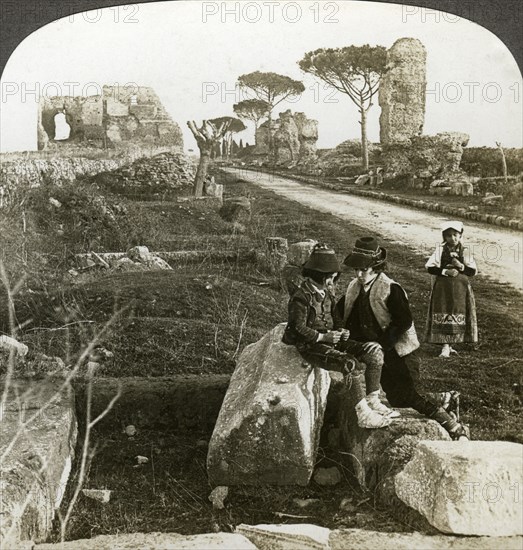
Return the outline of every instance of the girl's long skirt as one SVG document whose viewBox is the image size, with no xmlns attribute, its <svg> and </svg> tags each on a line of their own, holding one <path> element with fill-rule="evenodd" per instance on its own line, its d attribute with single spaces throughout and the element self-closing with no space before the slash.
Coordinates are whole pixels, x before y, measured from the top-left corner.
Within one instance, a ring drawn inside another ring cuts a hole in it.
<svg viewBox="0 0 523 550">
<path fill-rule="evenodd" d="M 426 328 L 426 341 L 430 343 L 473 343 L 478 342 L 476 309 L 474 296 L 469 279 L 466 275 L 460 274 L 456 277 L 436 276 L 432 290 Z"/>
</svg>

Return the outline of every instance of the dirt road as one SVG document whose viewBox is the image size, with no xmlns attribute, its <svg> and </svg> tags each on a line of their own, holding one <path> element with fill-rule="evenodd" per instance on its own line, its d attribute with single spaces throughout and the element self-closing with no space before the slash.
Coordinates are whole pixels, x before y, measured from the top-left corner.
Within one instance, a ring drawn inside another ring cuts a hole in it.
<svg viewBox="0 0 523 550">
<path fill-rule="evenodd" d="M 440 241 L 440 223 L 449 218 L 442 214 L 410 208 L 357 196 L 333 192 L 272 175 L 238 169 L 227 169 L 228 173 L 235 175 L 285 197 L 322 212 L 327 212 L 357 225 L 370 232 L 406 245 L 428 257 Z M 466 221 L 464 235 L 466 244 L 471 247 L 481 275 L 489 277 L 499 282 L 507 283 L 521 291 L 523 287 L 523 233 L 470 221 Z"/>
</svg>

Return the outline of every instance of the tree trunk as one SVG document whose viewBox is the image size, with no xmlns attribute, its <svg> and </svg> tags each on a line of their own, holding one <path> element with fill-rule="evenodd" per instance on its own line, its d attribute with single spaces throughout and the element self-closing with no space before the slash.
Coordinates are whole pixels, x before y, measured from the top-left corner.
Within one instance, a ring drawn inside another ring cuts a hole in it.
<svg viewBox="0 0 523 550">
<path fill-rule="evenodd" d="M 274 146 L 272 132 L 272 114 L 273 113 L 269 112 L 268 121 L 268 134 L 269 138 L 268 142 L 269 150 L 269 161 L 273 163 L 274 157 Z"/>
<path fill-rule="evenodd" d="M 220 142 L 228 128 L 227 124 L 223 123 L 217 128 L 210 121 L 204 120 L 200 128 L 197 127 L 194 121 L 188 121 L 187 124 L 196 140 L 200 153 L 200 158 L 193 186 L 194 196 L 199 197 L 203 196 L 203 189 L 205 178 L 211 159 L 213 148 L 217 146 Z"/>
<path fill-rule="evenodd" d="M 193 189 L 194 191 L 194 196 L 199 197 L 203 195 L 203 186 L 205 178 L 207 174 L 208 167 L 210 163 L 211 152 L 211 148 L 204 148 L 200 147 L 200 157 L 196 175 Z"/>
<path fill-rule="evenodd" d="M 507 179 L 508 175 L 507 168 L 506 159 L 503 148 L 500 142 L 496 142 L 496 144 L 499 149 L 501 153 L 502 167 L 502 171 L 505 183 L 507 183 Z"/>
<path fill-rule="evenodd" d="M 369 167 L 369 159 L 367 137 L 367 113 L 363 105 L 362 105 L 360 109 L 361 119 L 361 134 L 362 156 L 362 166 L 365 171 L 368 171 Z"/>
</svg>

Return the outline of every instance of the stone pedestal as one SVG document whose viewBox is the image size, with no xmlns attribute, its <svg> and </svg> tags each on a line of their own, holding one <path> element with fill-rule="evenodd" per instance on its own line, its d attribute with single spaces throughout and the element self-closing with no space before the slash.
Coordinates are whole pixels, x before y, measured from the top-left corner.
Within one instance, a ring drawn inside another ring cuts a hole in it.
<svg viewBox="0 0 523 550">
<path fill-rule="evenodd" d="M 306 485 L 312 476 L 330 381 L 329 372 L 307 366 L 294 346 L 287 346 L 281 342 L 285 323 L 278 325 L 257 342 L 246 347 L 239 358 L 237 366 L 232 376 L 209 446 L 207 461 L 208 474 L 212 485 L 233 485 L 237 484 L 260 485 L 268 484 L 287 485 Z"/>
</svg>

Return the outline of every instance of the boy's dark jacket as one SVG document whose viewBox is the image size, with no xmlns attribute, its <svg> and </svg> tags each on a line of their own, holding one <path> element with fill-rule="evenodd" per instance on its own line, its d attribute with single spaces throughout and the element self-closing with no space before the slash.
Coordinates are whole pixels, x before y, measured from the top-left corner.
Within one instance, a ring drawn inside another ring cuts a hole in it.
<svg viewBox="0 0 523 550">
<path fill-rule="evenodd" d="M 309 281 L 305 280 L 298 289 L 294 292 L 289 301 L 288 306 L 288 322 L 282 338 L 282 342 L 289 345 L 295 345 L 298 343 L 305 343 L 312 344 L 316 342 L 318 338 L 319 332 L 311 328 L 314 324 L 316 313 L 313 303 L 317 292 Z M 330 298 L 331 310 L 331 315 L 335 320 L 335 295 L 326 288 L 326 292 Z"/>
</svg>

